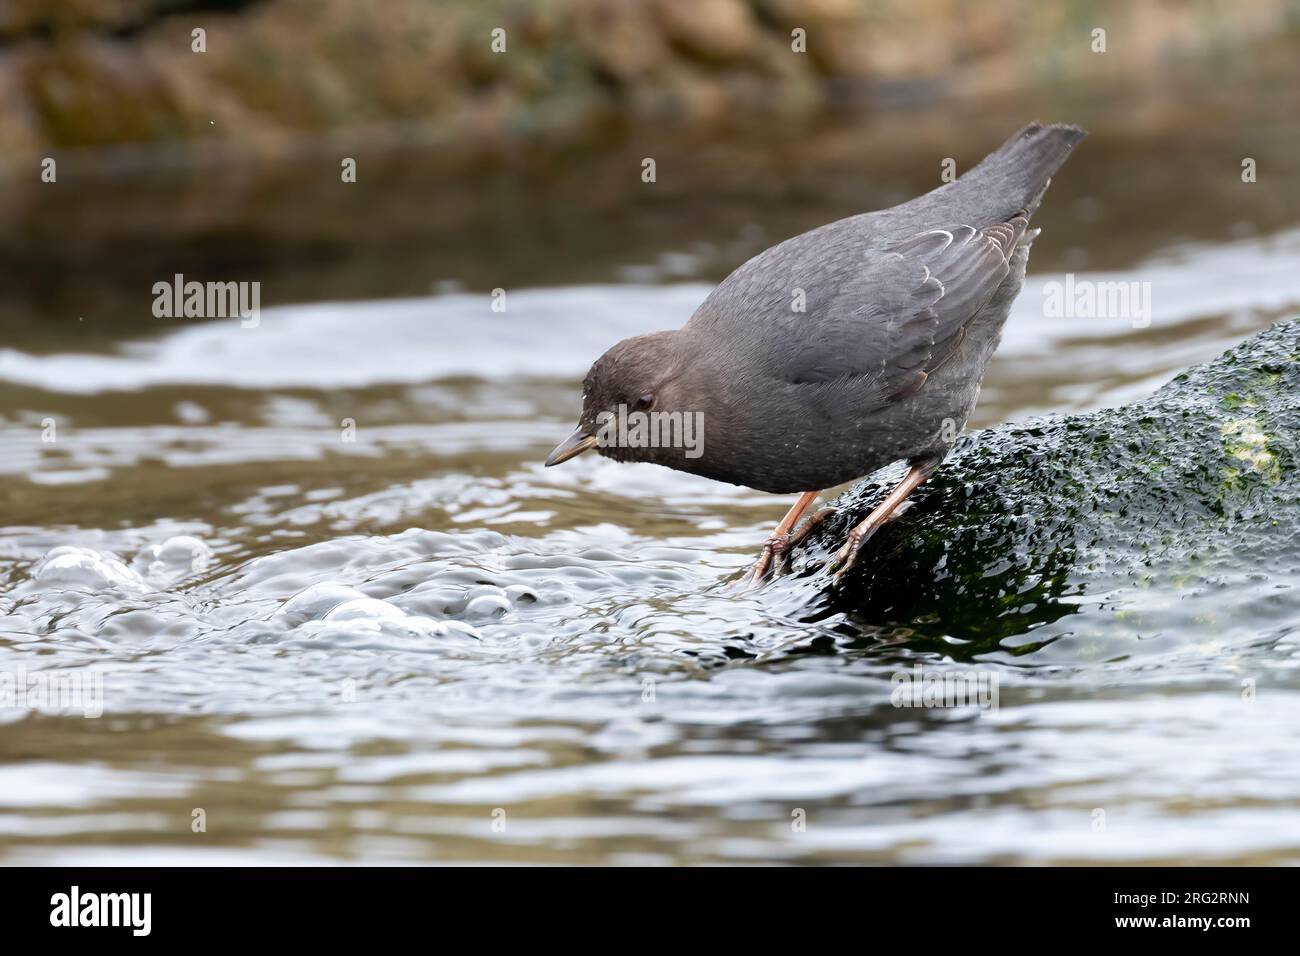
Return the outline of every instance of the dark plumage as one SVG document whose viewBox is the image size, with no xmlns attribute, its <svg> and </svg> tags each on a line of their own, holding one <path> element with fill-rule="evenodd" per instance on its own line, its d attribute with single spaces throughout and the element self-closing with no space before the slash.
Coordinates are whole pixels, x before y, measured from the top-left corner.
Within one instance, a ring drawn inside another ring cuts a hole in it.
<svg viewBox="0 0 1300 956">
<path fill-rule="evenodd" d="M 579 432 L 552 454 L 549 465 L 593 446 L 600 413 L 619 409 L 703 413 L 703 453 L 693 459 L 675 447 L 600 447 L 600 453 L 620 460 L 642 460 L 769 492 L 811 492 L 854 479 L 902 458 L 930 474 L 964 426 L 976 402 L 986 367 L 1023 280 L 1030 244 L 1038 232 L 1028 225 L 1053 175 L 1086 133 L 1074 126 L 1028 125 L 959 179 L 899 206 L 843 219 L 784 241 L 742 264 L 709 295 L 682 329 L 631 338 L 617 344 L 596 362 L 587 376 Z M 800 289 L 806 310 L 795 311 Z"/>
</svg>

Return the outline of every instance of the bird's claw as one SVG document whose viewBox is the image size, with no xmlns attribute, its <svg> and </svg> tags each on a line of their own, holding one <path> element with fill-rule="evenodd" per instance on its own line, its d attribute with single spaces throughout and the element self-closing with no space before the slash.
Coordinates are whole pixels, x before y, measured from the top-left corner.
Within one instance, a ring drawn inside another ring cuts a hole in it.
<svg viewBox="0 0 1300 956">
<path fill-rule="evenodd" d="M 765 543 L 759 557 L 751 568 L 739 581 L 739 590 L 747 590 L 760 584 L 770 567 L 773 579 L 781 575 L 786 564 L 785 556 L 790 548 L 790 535 L 770 537 Z"/>
<path fill-rule="evenodd" d="M 829 568 L 833 573 L 832 578 L 834 583 L 838 584 L 857 566 L 858 558 L 867 541 L 873 536 L 879 525 L 875 525 L 864 528 L 857 528 L 852 531 L 843 545 L 836 553 L 830 563 Z"/>
<path fill-rule="evenodd" d="M 843 578 L 856 564 L 856 553 L 848 554 L 847 546 L 839 549 L 829 563 L 828 568 L 832 573 L 832 578 L 835 583 L 839 583 Z"/>
<path fill-rule="evenodd" d="M 748 572 L 740 579 L 739 586 L 743 591 L 760 583 L 767 574 L 770 566 L 772 580 L 788 572 L 789 566 L 788 555 L 805 540 L 811 531 L 834 512 L 834 508 L 825 508 L 810 517 L 799 527 L 784 535 L 770 537 L 765 543 L 758 559 Z"/>
</svg>

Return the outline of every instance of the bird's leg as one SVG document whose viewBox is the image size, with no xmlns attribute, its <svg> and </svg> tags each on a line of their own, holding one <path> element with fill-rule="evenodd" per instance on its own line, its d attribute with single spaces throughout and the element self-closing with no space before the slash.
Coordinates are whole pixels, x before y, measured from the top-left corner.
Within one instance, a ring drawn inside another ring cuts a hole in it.
<svg viewBox="0 0 1300 956">
<path fill-rule="evenodd" d="M 784 545 L 778 550 L 774 561 L 772 573 L 774 578 L 784 574 L 788 564 L 789 554 L 798 548 L 811 532 L 827 518 L 835 513 L 837 509 L 830 507 L 825 507 L 811 516 L 796 530 L 787 535 Z"/>
<path fill-rule="evenodd" d="M 907 497 L 935 471 L 941 460 L 938 456 L 911 460 L 909 470 L 896 488 L 860 523 L 851 530 L 843 546 L 833 559 L 832 567 L 837 569 L 833 578 L 838 581 L 855 566 L 858 555 L 862 547 L 879 528 L 894 516 Z"/>
<path fill-rule="evenodd" d="M 804 492 L 776 527 L 764 545 L 758 559 L 741 582 L 742 586 L 748 586 L 757 583 L 763 577 L 776 554 L 783 553 L 789 549 L 789 533 L 806 510 L 816 500 L 819 491 Z"/>
</svg>

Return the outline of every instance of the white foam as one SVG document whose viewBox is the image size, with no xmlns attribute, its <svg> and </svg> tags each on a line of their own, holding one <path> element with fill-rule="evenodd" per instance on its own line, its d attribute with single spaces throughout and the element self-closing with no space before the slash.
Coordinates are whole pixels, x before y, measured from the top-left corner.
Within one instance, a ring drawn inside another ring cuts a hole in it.
<svg viewBox="0 0 1300 956">
<path fill-rule="evenodd" d="M 706 283 L 669 285 L 601 285 L 507 291 L 506 312 L 492 312 L 490 295 L 461 293 L 426 298 L 285 306 L 263 310 L 260 326 L 244 329 L 236 319 L 180 327 L 152 341 L 132 343 L 117 355 L 66 354 L 34 355 L 11 349 L 0 350 L 0 380 L 74 394 L 136 389 L 165 384 L 214 384 L 251 388 L 292 387 L 348 388 L 383 383 L 412 383 L 464 375 L 492 379 L 526 376 L 581 377 L 594 357 L 620 338 L 683 325 L 712 288 Z M 1244 309 L 1273 310 L 1300 303 L 1294 268 L 1300 249 L 1300 229 L 1269 237 L 1213 246 L 1186 246 L 1129 270 L 1076 274 L 1076 281 L 1151 283 L 1151 327 L 1168 328 L 1197 318 Z M 1048 318 L 1044 316 L 1044 286 L 1062 278 L 1061 274 L 1031 275 L 1014 305 L 1000 354 L 1049 353 L 1057 342 L 1078 337 L 1114 338 L 1134 333 L 1132 317 Z"/>
<path fill-rule="evenodd" d="M 347 388 L 383 383 L 412 383 L 464 375 L 493 379 L 518 376 L 581 376 L 594 357 L 620 338 L 683 324 L 711 289 L 706 284 L 668 286 L 596 286 L 510 291 L 505 313 L 492 313 L 489 295 L 456 294 L 429 298 L 286 306 L 264 310 L 258 327 L 245 329 L 234 319 L 181 328 L 153 341 L 135 344 L 118 355 L 64 354 L 37 356 L 10 349 L 0 350 L 0 380 L 70 393 L 134 390 L 160 384 L 216 384 L 250 388 L 289 387 Z"/>
</svg>

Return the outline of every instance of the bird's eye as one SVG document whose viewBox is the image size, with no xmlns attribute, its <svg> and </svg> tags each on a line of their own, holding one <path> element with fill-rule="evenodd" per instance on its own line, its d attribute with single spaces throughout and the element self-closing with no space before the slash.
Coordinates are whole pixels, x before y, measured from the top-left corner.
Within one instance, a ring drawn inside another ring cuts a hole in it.
<svg viewBox="0 0 1300 956">
<path fill-rule="evenodd" d="M 635 410 L 640 411 L 647 411 L 653 406 L 655 398 L 652 393 L 644 393 L 636 401 L 634 405 Z"/>
</svg>

